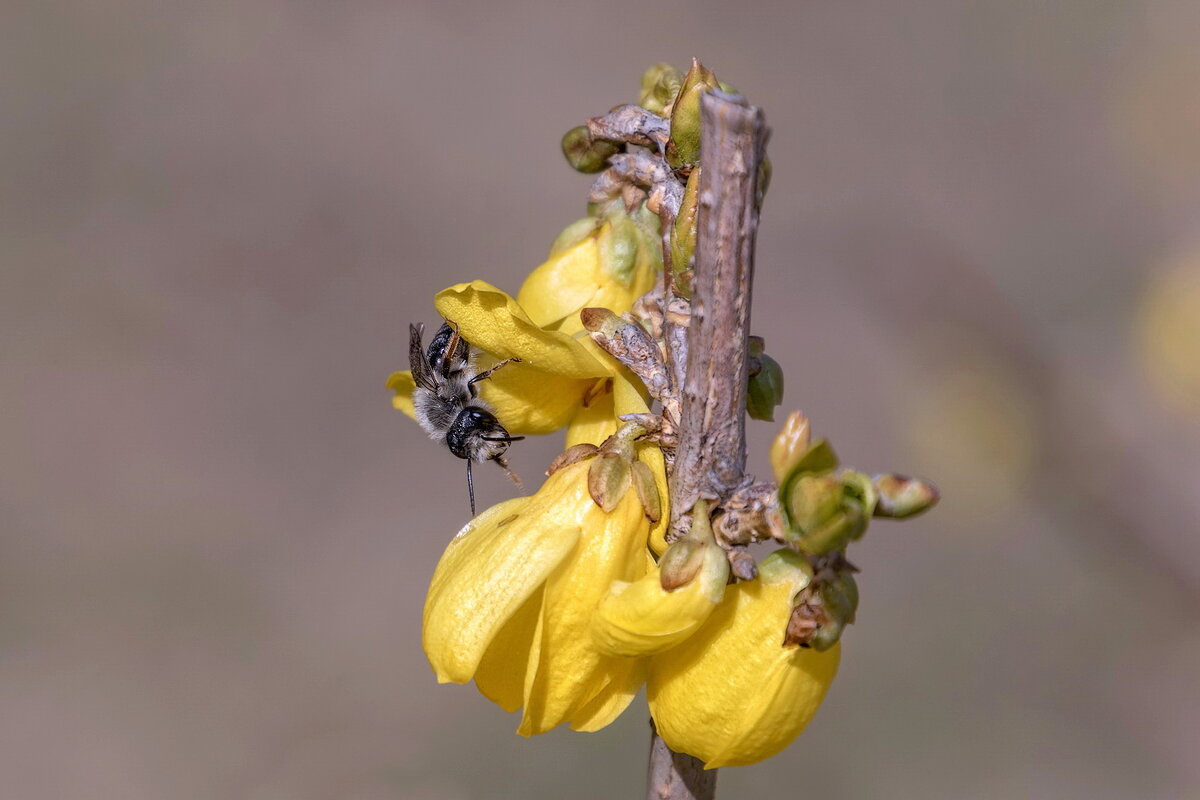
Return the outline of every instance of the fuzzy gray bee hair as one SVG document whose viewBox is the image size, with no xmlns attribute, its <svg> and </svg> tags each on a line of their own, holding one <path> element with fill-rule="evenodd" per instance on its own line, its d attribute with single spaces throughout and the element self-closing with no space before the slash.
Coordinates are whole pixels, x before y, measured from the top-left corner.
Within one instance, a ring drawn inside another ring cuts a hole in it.
<svg viewBox="0 0 1200 800">
<path fill-rule="evenodd" d="M 476 372 L 473 367 L 469 343 L 459 335 L 457 327 L 444 322 L 425 350 L 423 343 L 423 324 L 410 325 L 410 364 L 416 388 L 413 397 L 417 421 L 433 440 L 444 443 L 452 454 L 467 461 L 467 480 L 472 516 L 476 515 L 471 466 L 473 462 L 494 461 L 515 480 L 504 457 L 510 443 L 525 438 L 510 436 L 484 401 L 478 397 L 477 384 L 505 365 L 520 360 L 512 357 L 499 362 L 483 372 Z"/>
</svg>

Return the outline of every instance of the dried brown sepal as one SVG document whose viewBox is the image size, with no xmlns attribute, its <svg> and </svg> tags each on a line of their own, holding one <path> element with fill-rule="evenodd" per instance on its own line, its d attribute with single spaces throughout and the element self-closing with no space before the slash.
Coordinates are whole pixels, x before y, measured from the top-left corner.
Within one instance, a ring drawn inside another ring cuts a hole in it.
<svg viewBox="0 0 1200 800">
<path fill-rule="evenodd" d="M 638 376 L 652 396 L 663 404 L 664 408 L 677 410 L 677 403 L 673 402 L 671 382 L 659 347 L 646 330 L 633 317 L 619 316 L 605 308 L 585 308 L 579 313 L 582 323 L 597 344 Z"/>
<path fill-rule="evenodd" d="M 772 483 L 758 482 L 741 487 L 730 496 L 722 506 L 724 512 L 714 520 L 714 528 L 719 542 L 726 547 L 748 544 L 778 538 L 771 523 L 769 514 L 773 508 L 778 517 L 778 488 Z"/>
<path fill-rule="evenodd" d="M 756 562 L 745 546 L 741 545 L 735 545 L 726 549 L 731 572 L 737 579 L 745 581 L 754 580 L 758 575 Z"/>
<path fill-rule="evenodd" d="M 663 316 L 663 305 L 664 287 L 660 283 L 637 300 L 633 305 L 631 312 L 640 322 L 654 340 L 662 340 L 664 323 Z"/>
<path fill-rule="evenodd" d="M 810 647 L 813 640 L 819 630 L 828 623 L 828 617 L 823 606 L 818 603 L 812 602 L 812 592 L 807 587 L 801 595 L 790 616 L 785 632 L 784 645 L 798 645 L 802 647 Z"/>
<path fill-rule="evenodd" d="M 632 482 L 632 472 L 629 459 L 617 452 L 600 452 L 589 468 L 588 477 L 588 488 L 590 496 L 606 513 L 613 511 L 629 489 Z"/>
<path fill-rule="evenodd" d="M 934 485 L 916 478 L 893 474 L 873 475 L 871 481 L 878 494 L 878 500 L 874 508 L 874 516 L 886 518 L 902 519 L 922 513 L 937 503 L 940 498 L 940 493 Z"/>
<path fill-rule="evenodd" d="M 653 472 L 648 465 L 640 461 L 635 461 L 632 466 L 632 474 L 633 484 L 643 508 L 646 517 L 654 524 L 662 518 L 662 501 Z"/>
<path fill-rule="evenodd" d="M 593 139 L 614 142 L 623 142 L 656 149 L 660 153 L 664 152 L 670 133 L 670 123 L 664 118 L 640 106 L 629 104 L 615 107 L 605 115 L 589 118 L 586 128 Z"/>
<path fill-rule="evenodd" d="M 613 155 L 609 160 L 610 167 L 603 171 L 592 185 L 587 198 L 588 203 L 608 203 L 623 196 L 624 188 L 630 184 L 645 189 L 648 193 L 646 207 L 652 213 L 660 215 L 665 213 L 674 218 L 682 201 L 683 185 L 661 158 L 646 150 Z"/>
<path fill-rule="evenodd" d="M 544 473 L 549 476 L 566 467 L 592 457 L 598 453 L 599 449 L 596 445 L 589 443 L 581 443 L 568 448 L 556 456 Z"/>
</svg>

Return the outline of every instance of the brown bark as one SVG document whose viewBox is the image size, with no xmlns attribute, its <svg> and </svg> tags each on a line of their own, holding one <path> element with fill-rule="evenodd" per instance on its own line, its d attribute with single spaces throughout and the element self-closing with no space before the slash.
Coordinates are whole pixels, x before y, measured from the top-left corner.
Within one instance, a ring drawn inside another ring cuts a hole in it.
<svg viewBox="0 0 1200 800">
<path fill-rule="evenodd" d="M 701 176 L 691 313 L 671 316 L 671 308 L 678 308 L 679 298 L 667 297 L 666 332 L 669 364 L 677 375 L 680 363 L 685 363 L 679 437 L 669 486 L 672 532 L 686 529 L 691 509 L 699 498 L 721 501 L 744 483 L 746 452 L 744 431 L 747 387 L 747 352 L 755 238 L 758 220 L 757 179 L 768 133 L 761 111 L 747 105 L 741 97 L 712 91 L 701 99 Z M 689 755 L 672 752 L 655 732 L 652 738 L 647 787 L 647 800 L 711 800 L 715 796 L 716 770 L 704 770 L 701 762 Z M 686 357 L 680 340 L 686 329 Z"/>
</svg>

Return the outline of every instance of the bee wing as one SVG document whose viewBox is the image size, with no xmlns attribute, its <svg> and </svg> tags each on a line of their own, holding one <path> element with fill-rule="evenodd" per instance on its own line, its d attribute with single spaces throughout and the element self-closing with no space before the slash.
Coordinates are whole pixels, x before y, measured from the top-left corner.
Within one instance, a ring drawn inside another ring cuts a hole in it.
<svg viewBox="0 0 1200 800">
<path fill-rule="evenodd" d="M 437 392 L 437 384 L 434 373 L 429 363 L 422 344 L 423 325 L 416 325 L 410 324 L 410 365 L 414 380 L 417 386 L 432 392 Z"/>
</svg>

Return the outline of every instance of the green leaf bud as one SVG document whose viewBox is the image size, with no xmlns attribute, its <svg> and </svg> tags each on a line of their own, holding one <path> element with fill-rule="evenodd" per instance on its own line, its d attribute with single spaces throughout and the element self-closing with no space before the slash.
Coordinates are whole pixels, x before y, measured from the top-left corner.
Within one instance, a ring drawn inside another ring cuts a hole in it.
<svg viewBox="0 0 1200 800">
<path fill-rule="evenodd" d="M 701 169 L 697 164 L 689 176 L 671 235 L 672 270 L 676 294 L 686 298 L 691 298 L 690 279 L 693 267 L 692 262 L 696 245 L 697 227 L 698 193 Z"/>
<path fill-rule="evenodd" d="M 700 96 L 709 90 L 719 88 L 719 84 L 714 73 L 704 68 L 697 59 L 693 59 L 692 65 L 684 79 L 678 97 L 671 111 L 671 138 L 668 144 L 666 153 L 668 164 L 674 168 L 697 162 L 700 156 Z"/>
<path fill-rule="evenodd" d="M 750 378 L 747 397 L 747 412 L 753 419 L 773 421 L 774 408 L 782 402 L 784 390 L 784 376 L 781 366 L 769 356 L 763 354 L 758 356 L 761 366 L 757 374 Z"/>
<path fill-rule="evenodd" d="M 607 166 L 609 157 L 620 151 L 622 146 L 616 143 L 603 140 L 593 139 L 586 125 L 570 129 L 562 138 L 562 151 L 568 162 L 577 171 L 588 174 L 599 172 Z"/>
<path fill-rule="evenodd" d="M 647 69 L 642 76 L 638 105 L 656 114 L 664 116 L 669 113 L 682 85 L 683 75 L 674 67 L 665 63 L 658 63 Z"/>
</svg>

